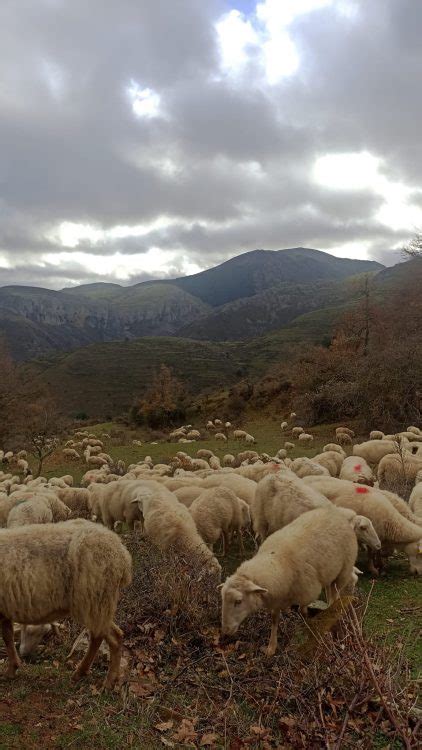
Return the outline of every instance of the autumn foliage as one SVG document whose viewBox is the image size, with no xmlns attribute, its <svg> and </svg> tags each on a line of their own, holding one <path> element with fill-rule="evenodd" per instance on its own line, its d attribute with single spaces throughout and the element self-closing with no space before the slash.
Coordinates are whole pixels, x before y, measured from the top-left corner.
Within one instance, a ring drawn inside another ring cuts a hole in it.
<svg viewBox="0 0 422 750">
<path fill-rule="evenodd" d="M 174 376 L 170 368 L 162 364 L 140 398 L 136 400 L 131 410 L 131 418 L 135 423 L 140 425 L 144 424 L 153 429 L 171 426 L 185 420 L 186 393 L 182 383 Z"/>
</svg>

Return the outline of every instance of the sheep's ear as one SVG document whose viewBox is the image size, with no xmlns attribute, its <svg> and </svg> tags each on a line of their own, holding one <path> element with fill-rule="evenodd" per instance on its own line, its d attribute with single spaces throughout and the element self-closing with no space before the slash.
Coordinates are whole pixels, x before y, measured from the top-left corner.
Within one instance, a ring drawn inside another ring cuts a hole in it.
<svg viewBox="0 0 422 750">
<path fill-rule="evenodd" d="M 135 498 L 131 500 L 131 504 L 136 503 L 138 503 L 139 499 L 137 498 Z"/>
<path fill-rule="evenodd" d="M 216 588 L 217 591 L 222 589 L 222 588 L 224 584 L 222 583 L 221 583 L 217 585 Z"/>
<path fill-rule="evenodd" d="M 261 593 L 263 594 L 268 593 L 268 589 L 261 587 L 256 584 L 252 582 L 250 582 L 247 587 L 247 591 L 251 593 Z"/>
</svg>

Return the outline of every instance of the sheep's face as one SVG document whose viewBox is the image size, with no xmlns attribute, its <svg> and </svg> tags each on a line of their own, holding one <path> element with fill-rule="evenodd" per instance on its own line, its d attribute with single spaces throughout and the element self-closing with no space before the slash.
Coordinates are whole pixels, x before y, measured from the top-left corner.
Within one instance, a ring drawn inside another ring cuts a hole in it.
<svg viewBox="0 0 422 750">
<path fill-rule="evenodd" d="M 20 656 L 24 657 L 30 655 L 41 642 L 45 636 L 51 632 L 52 628 L 52 624 L 42 624 L 40 625 L 29 625 L 21 627 L 20 644 L 19 650 Z"/>
<path fill-rule="evenodd" d="M 232 635 L 236 633 L 241 623 L 245 620 L 247 616 L 263 608 L 263 595 L 268 592 L 247 579 L 232 584 L 229 578 L 222 587 L 221 593 L 222 597 L 222 633 L 226 635 Z"/>
<path fill-rule="evenodd" d="M 422 539 L 417 542 L 411 543 L 405 546 L 405 551 L 409 558 L 410 572 L 417 575 L 422 575 Z"/>
<path fill-rule="evenodd" d="M 360 543 L 365 545 L 373 550 L 381 550 L 381 543 L 371 521 L 364 516 L 357 515 L 354 520 L 354 526 L 357 537 Z"/>
</svg>

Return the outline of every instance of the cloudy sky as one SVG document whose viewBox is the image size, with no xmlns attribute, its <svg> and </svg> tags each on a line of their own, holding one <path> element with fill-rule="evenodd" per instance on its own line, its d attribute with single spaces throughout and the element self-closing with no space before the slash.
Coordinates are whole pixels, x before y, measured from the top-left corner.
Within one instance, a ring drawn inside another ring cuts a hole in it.
<svg viewBox="0 0 422 750">
<path fill-rule="evenodd" d="M 201 0 L 2 0 L 0 7 L 0 284 L 23 283 L 55 288 L 97 280 L 131 283 L 142 279 L 194 273 L 249 249 L 307 246 L 349 257 L 374 258 L 390 264 L 399 260 L 398 247 L 422 225 L 421 101 L 422 49 L 422 2 L 407 0 Z"/>
</svg>

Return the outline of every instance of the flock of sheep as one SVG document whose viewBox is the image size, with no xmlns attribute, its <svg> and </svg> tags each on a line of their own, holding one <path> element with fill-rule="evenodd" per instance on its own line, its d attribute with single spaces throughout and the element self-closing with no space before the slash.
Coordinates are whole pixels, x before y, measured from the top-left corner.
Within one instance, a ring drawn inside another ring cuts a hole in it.
<svg viewBox="0 0 422 750">
<path fill-rule="evenodd" d="M 73 675 L 76 680 L 87 673 L 104 638 L 110 649 L 110 662 L 105 684 L 109 689 L 118 681 L 123 635 L 114 620 L 120 590 L 131 582 L 131 557 L 118 534 L 124 524 L 144 535 L 163 552 L 171 550 L 190 562 L 198 580 L 211 579 L 222 588 L 222 633 L 233 634 L 248 615 L 263 608 L 271 614 L 272 624 L 267 654 L 276 652 L 279 615 L 297 605 L 306 616 L 308 606 L 325 591 L 328 604 L 356 585 L 360 571 L 355 567 L 359 544 L 367 549 L 369 569 L 377 575 L 383 558 L 400 549 L 408 556 L 411 573 L 422 574 L 422 431 L 413 426 L 399 435 L 385 435 L 375 430 L 368 441 L 353 446 L 354 433 L 346 427 L 336 429 L 336 442 L 327 444 L 316 457 L 288 458 L 290 441 L 273 456 L 250 449 L 218 458 L 211 450 L 199 449 L 195 458 L 178 450 L 168 464 L 154 464 L 150 456 L 125 468 L 105 453 L 102 441 L 86 432 L 78 432 L 62 451 L 70 459 L 84 451 L 88 468 L 79 487 L 73 487 L 73 476 L 32 479 L 25 451 L 0 453 L 5 468 L 17 467 L 18 474 L 0 470 L 0 619 L 7 655 L 7 674 L 12 677 L 21 663 L 15 645 L 15 627 L 20 626 L 20 656 L 28 654 L 57 620 L 70 617 L 90 632 L 89 648 Z M 222 569 L 214 548 L 221 539 L 223 556 L 235 542 L 243 553 L 243 534 L 251 529 L 258 548 L 253 558 L 244 561 L 224 583 L 220 583 Z M 314 438 L 302 428 L 284 421 L 280 428 L 307 446 Z M 189 425 L 172 433 L 171 439 L 179 442 L 196 440 L 200 434 Z M 232 425 L 216 420 L 207 423 L 206 429 L 226 438 Z M 235 429 L 232 436 L 247 443 L 255 442 L 252 435 Z M 350 456 L 343 448 L 353 445 Z"/>
</svg>

